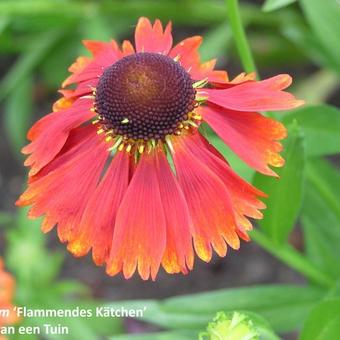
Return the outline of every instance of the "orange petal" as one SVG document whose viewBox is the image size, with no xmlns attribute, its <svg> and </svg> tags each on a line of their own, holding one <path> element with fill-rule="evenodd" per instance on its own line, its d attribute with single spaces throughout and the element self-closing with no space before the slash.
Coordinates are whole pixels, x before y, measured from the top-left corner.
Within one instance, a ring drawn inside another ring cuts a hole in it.
<svg viewBox="0 0 340 340">
<path fill-rule="evenodd" d="M 116 215 L 120 204 L 127 188 L 129 179 L 129 155 L 125 152 L 118 152 L 114 157 L 106 173 L 93 194 L 90 198 L 87 204 L 81 220 L 75 231 L 73 239 L 68 246 L 68 250 L 75 254 L 81 250 L 83 255 L 87 253 L 92 246 L 94 262 L 99 265 L 103 264 L 108 258 L 110 252 Z"/>
<path fill-rule="evenodd" d="M 279 167 L 283 165 L 284 161 L 278 153 L 282 150 L 281 144 L 276 141 L 286 137 L 287 133 L 285 128 L 280 122 L 265 117 L 258 113 L 250 112 L 239 112 L 211 106 L 212 107 L 204 107 L 201 112 L 203 118 L 215 131 L 230 148 L 243 160 L 250 166 L 261 173 L 274 176 L 276 175 L 274 171 L 270 169 L 268 165 Z"/>
<path fill-rule="evenodd" d="M 52 108 L 53 112 L 56 112 L 67 109 L 71 107 L 75 100 L 74 98 L 70 98 L 70 99 L 63 97 L 59 99 L 54 103 Z M 27 137 L 31 140 L 35 139 L 35 136 L 30 134 L 29 133 Z"/>
<path fill-rule="evenodd" d="M 188 207 L 183 193 L 171 169 L 167 159 L 161 147 L 156 154 L 157 160 L 157 166 L 156 168 L 159 181 L 161 198 L 166 220 L 166 247 L 162 262 L 164 269 L 169 273 L 176 273 L 181 272 L 185 274 L 193 267 L 194 256 L 192 247 L 191 234 L 191 224 Z"/>
<path fill-rule="evenodd" d="M 239 245 L 239 240 L 236 231 L 235 217 L 233 211 L 230 197 L 223 183 L 206 164 L 202 163 L 190 146 L 193 142 L 190 135 L 179 138 L 174 138 L 172 142 L 174 147 L 173 157 L 179 182 L 186 198 L 194 227 L 193 239 L 196 252 L 201 259 L 205 261 L 210 261 L 212 254 L 211 245 L 220 256 L 225 256 L 227 251 L 226 241 L 233 248 L 238 249 Z"/>
<path fill-rule="evenodd" d="M 165 249 L 166 241 L 166 222 L 161 199 L 157 173 L 156 170 L 156 158 L 154 152 L 147 153 L 143 153 L 118 211 L 115 226 L 112 243 L 110 258 L 107 264 L 107 274 L 114 275 L 123 270 L 124 278 L 130 278 L 137 268 L 142 279 L 146 280 L 151 276 L 154 280 L 159 269 Z"/>
<path fill-rule="evenodd" d="M 220 179 L 224 184 L 231 198 L 233 209 L 236 215 L 237 225 L 238 229 L 237 232 L 241 231 L 241 235 L 244 236 L 246 231 L 252 228 L 251 224 L 247 218 L 247 217 L 256 218 L 258 219 L 263 217 L 262 213 L 258 210 L 266 208 L 265 204 L 258 199 L 258 196 L 263 197 L 267 197 L 264 193 L 254 187 L 245 181 L 234 172 L 226 161 L 217 154 L 217 150 L 200 134 L 196 134 L 191 137 L 192 141 L 190 146 L 197 157 L 213 171 Z"/>
</svg>

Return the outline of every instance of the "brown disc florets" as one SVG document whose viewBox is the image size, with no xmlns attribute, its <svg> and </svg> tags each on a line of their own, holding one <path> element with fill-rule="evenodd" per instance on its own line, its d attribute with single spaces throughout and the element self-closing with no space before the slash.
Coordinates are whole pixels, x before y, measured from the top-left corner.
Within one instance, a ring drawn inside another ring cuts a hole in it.
<svg viewBox="0 0 340 340">
<path fill-rule="evenodd" d="M 117 135 L 132 139 L 155 140 L 164 139 L 166 135 L 174 133 L 180 124 L 188 118 L 188 114 L 194 109 L 195 99 L 195 90 L 189 74 L 181 65 L 168 56 L 155 53 L 137 53 L 123 58 L 106 69 L 100 79 L 96 90 L 95 103 L 96 110 L 105 128 L 111 130 Z"/>
</svg>

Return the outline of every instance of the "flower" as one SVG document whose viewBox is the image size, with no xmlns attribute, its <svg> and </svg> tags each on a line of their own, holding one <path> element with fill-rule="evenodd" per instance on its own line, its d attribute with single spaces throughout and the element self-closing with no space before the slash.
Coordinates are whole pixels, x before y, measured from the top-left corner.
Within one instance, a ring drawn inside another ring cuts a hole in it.
<svg viewBox="0 0 340 340">
<path fill-rule="evenodd" d="M 206 331 L 199 334 L 199 340 L 231 340 L 235 339 L 250 340 L 259 340 L 259 333 L 253 323 L 247 315 L 236 312 L 231 313 L 227 314 L 223 312 L 218 312 L 214 318 L 209 324 Z"/>
<path fill-rule="evenodd" d="M 13 295 L 14 297 L 15 282 L 12 276 L 8 273 L 4 271 L 3 263 L 0 257 L 0 311 L 3 311 L 0 315 L 0 328 L 16 323 L 19 319 L 13 309 L 15 307 L 12 305 Z M 5 339 L 7 338 L 0 335 L 1 340 Z"/>
<path fill-rule="evenodd" d="M 137 269 L 142 279 L 155 278 L 161 265 L 169 273 L 186 273 L 193 268 L 194 252 L 204 261 L 210 261 L 213 248 L 218 255 L 226 256 L 227 245 L 234 249 L 239 249 L 240 239 L 249 240 L 247 233 L 252 227 L 248 218 L 261 218 L 264 205 L 258 198 L 266 195 L 235 174 L 229 164 L 201 133 L 200 124 L 206 121 L 230 148 L 249 165 L 263 174 L 276 175 L 270 166 L 282 166 L 284 161 L 279 154 L 281 147 L 279 140 L 286 136 L 286 130 L 282 124 L 256 112 L 268 110 L 287 110 L 303 104 L 283 90 L 291 84 L 291 76 L 280 75 L 261 81 L 255 81 L 254 74 L 241 74 L 231 81 L 225 71 L 214 70 L 216 59 L 201 63 L 198 50 L 203 38 L 197 36 L 189 37 L 173 47 L 170 22 L 164 30 L 159 20 L 152 25 L 147 18 L 140 18 L 135 31 L 135 47 L 127 40 L 120 46 L 115 42 L 84 41 L 85 47 L 92 53 L 91 57 L 80 56 L 69 69 L 72 74 L 62 83 L 61 98 L 53 105 L 53 112 L 40 119 L 28 132 L 29 145 L 23 148 L 23 153 L 29 155 L 25 162 L 30 168 L 27 189 L 16 203 L 20 206 L 32 205 L 28 216 L 33 219 L 43 215 L 42 230 L 47 233 L 56 225 L 60 241 L 68 243 L 68 250 L 76 256 L 83 256 L 92 249 L 93 259 L 97 265 L 105 265 L 109 276 L 121 272 L 129 279 Z"/>
</svg>

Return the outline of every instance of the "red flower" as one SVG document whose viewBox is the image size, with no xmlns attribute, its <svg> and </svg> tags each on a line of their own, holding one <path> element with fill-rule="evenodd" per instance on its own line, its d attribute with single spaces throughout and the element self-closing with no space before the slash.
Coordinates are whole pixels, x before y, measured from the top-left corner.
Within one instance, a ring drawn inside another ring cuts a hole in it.
<svg viewBox="0 0 340 340">
<path fill-rule="evenodd" d="M 0 257 L 0 311 L 5 312 L 0 314 L 0 329 L 9 325 L 16 323 L 18 319 L 15 312 L 14 313 L 12 302 L 14 295 L 15 282 L 12 276 L 8 273 L 4 271 L 3 267 L 3 263 Z M 0 335 L 1 340 L 7 339 L 7 337 Z M 7 313 L 8 310 L 8 315 Z"/>
<path fill-rule="evenodd" d="M 135 33 L 135 49 L 129 41 L 124 41 L 120 48 L 116 42 L 83 41 L 93 57 L 79 57 L 69 70 L 73 74 L 63 82 L 62 97 L 54 104 L 53 111 L 35 124 L 27 134 L 31 142 L 22 151 L 29 156 L 24 164 L 30 167 L 28 188 L 18 201 L 18 205 L 33 205 L 28 216 L 34 218 L 45 215 L 42 225 L 43 232 L 50 231 L 56 224 L 60 241 L 68 243 L 68 249 L 76 256 L 83 256 L 92 249 L 94 262 L 99 265 L 106 264 L 108 275 L 114 275 L 121 271 L 129 279 L 137 269 L 142 279 L 155 278 L 161 264 L 168 273 L 186 273 L 193 267 L 194 253 L 192 242 L 196 253 L 204 261 L 211 260 L 213 248 L 221 257 L 227 254 L 227 245 L 236 250 L 240 245 L 239 237 L 248 241 L 247 231 L 252 227 L 248 218 L 261 218 L 264 205 L 258 198 L 265 195 L 239 177 L 216 149 L 201 135 L 199 127 L 202 121 L 207 122 L 232 150 L 250 166 L 263 174 L 276 175 L 269 166 L 282 166 L 284 162 L 280 155 L 281 145 L 278 141 L 286 137 L 286 130 L 282 124 L 256 112 L 268 110 L 287 110 L 303 104 L 284 90 L 292 82 L 289 75 L 280 75 L 261 81 L 255 81 L 253 74 L 242 74 L 230 81 L 226 72 L 214 70 L 215 59 L 201 64 L 198 49 L 203 39 L 197 36 L 186 39 L 173 47 L 170 22 L 164 30 L 159 20 L 152 25 L 148 19 L 140 18 Z"/>
</svg>

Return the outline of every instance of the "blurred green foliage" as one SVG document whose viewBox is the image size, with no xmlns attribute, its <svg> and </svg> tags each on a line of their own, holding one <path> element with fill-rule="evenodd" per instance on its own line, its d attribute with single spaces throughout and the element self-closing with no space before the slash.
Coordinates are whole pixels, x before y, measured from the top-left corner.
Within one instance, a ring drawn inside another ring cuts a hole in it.
<svg viewBox="0 0 340 340">
<path fill-rule="evenodd" d="M 256 243 L 306 277 L 306 285 L 268 285 L 230 289 L 171 298 L 161 301 L 152 300 L 111 302 L 110 306 L 131 308 L 148 306 L 143 320 L 159 327 L 165 331 L 141 335 L 123 335 L 123 323 L 116 319 L 73 319 L 63 320 L 79 338 L 96 339 L 102 336 L 111 336 L 115 339 L 195 339 L 218 311 L 231 312 L 237 310 L 248 314 L 254 320 L 266 320 L 261 339 L 276 339 L 273 332 L 282 333 L 301 330 L 301 340 L 323 339 L 328 340 L 337 339 L 340 329 L 340 305 L 338 284 L 340 276 L 340 178 L 339 169 L 334 160 L 339 160 L 340 146 L 340 110 L 327 102 L 339 88 L 340 62 L 340 3 L 334 0 L 268 0 L 260 2 L 241 1 L 240 8 L 242 19 L 257 66 L 261 74 L 273 74 L 277 70 L 296 73 L 294 92 L 307 101 L 307 105 L 291 112 L 269 115 L 281 120 L 289 129 L 289 136 L 285 143 L 286 166 L 278 171 L 282 179 L 265 178 L 246 167 L 207 127 L 207 133 L 212 142 L 230 161 L 235 170 L 270 195 L 265 216 L 252 236 Z M 118 39 L 129 37 L 138 17 L 145 16 L 174 21 L 175 37 L 182 30 L 204 35 L 205 40 L 201 50 L 203 59 L 218 57 L 221 65 L 228 63 L 234 67 L 228 71 L 234 76 L 241 69 L 226 11 L 225 1 L 219 0 L 137 0 L 115 1 L 47 0 L 0 0 L 0 51 L 4 74 L 0 82 L 0 99 L 3 104 L 1 121 L 15 157 L 19 155 L 19 150 L 25 143 L 25 134 L 34 117 L 41 96 L 45 101 L 54 96 L 61 82 L 67 75 L 67 68 L 78 55 L 85 52 L 80 43 L 80 39 Z M 47 251 L 43 236 L 38 229 L 39 223 L 28 222 L 23 210 L 15 217 L 6 212 L 0 212 L 0 225 L 6 227 L 6 264 L 17 279 L 17 303 L 35 308 L 85 306 L 92 307 L 104 303 L 93 299 L 87 287 L 78 282 L 58 279 L 64 256 L 56 252 Z M 303 249 L 295 249 L 288 240 L 299 225 L 303 238 Z M 35 324 L 42 324 L 46 320 L 36 319 Z"/>
<path fill-rule="evenodd" d="M 72 309 L 78 307 L 84 309 L 94 309 L 103 302 L 94 300 L 87 286 L 75 280 L 59 280 L 58 276 L 64 260 L 62 253 L 48 251 L 45 244 L 45 237 L 40 230 L 40 220 L 27 220 L 27 209 L 21 209 L 16 218 L 11 224 L 12 228 L 7 233 L 6 267 L 13 273 L 16 281 L 16 303 L 20 306 L 37 309 Z M 60 324 L 68 327 L 72 332 L 69 337 L 65 335 L 64 339 L 75 339 L 75 334 L 82 339 L 91 340 L 116 333 L 122 331 L 122 324 L 120 319 L 100 318 L 51 318 L 47 317 L 37 318 L 31 317 L 22 319 L 20 326 L 32 327 L 47 324 L 56 326 Z M 56 335 L 45 335 L 45 339 L 57 339 Z M 24 335 L 29 339 L 37 339 L 36 335 Z M 21 339 L 20 335 L 15 335 L 12 339 Z"/>
<path fill-rule="evenodd" d="M 305 152 L 304 143 L 304 136 L 294 120 L 293 124 L 288 126 L 288 133 L 289 137 L 284 143 L 284 150 L 282 155 L 286 162 L 285 166 L 279 169 L 277 173 L 280 177 L 280 181 L 273 181 L 272 178 L 257 173 L 254 178 L 254 185 L 259 188 L 269 196 L 265 201 L 267 205 L 266 214 L 266 218 L 259 221 L 259 225 L 264 232 L 269 235 L 271 239 L 279 244 L 286 243 L 289 235 L 295 224 L 301 205 L 303 192 L 304 182 Z M 289 204 L 287 204 L 287 197 L 289 197 Z"/>
</svg>

